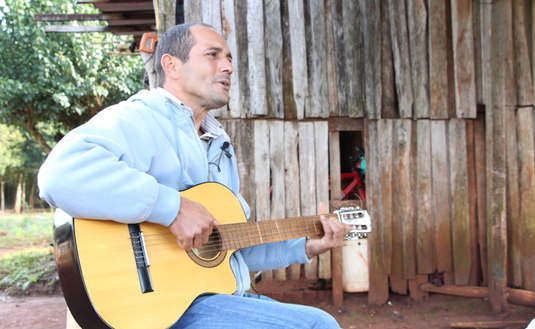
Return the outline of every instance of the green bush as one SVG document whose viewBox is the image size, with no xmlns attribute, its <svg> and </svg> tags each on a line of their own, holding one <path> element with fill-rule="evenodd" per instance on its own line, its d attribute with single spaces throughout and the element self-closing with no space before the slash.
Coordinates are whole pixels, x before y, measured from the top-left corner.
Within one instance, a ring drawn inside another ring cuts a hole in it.
<svg viewBox="0 0 535 329">
<path fill-rule="evenodd" d="M 20 295 L 36 293 L 54 293 L 58 291 L 59 278 L 57 274 L 52 248 L 48 248 L 30 249 L 23 250 L 7 254 L 0 258 L 0 291 L 9 295 Z"/>
</svg>

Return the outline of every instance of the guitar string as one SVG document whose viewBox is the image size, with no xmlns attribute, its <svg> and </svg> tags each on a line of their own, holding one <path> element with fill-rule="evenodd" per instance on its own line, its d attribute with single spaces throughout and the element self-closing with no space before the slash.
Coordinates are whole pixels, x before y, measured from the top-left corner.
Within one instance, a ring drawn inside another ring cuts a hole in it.
<svg viewBox="0 0 535 329">
<path fill-rule="evenodd" d="M 200 249 L 204 252 L 212 252 L 221 250 L 225 242 L 220 238 L 206 242 Z M 163 245 L 167 245 L 170 243 L 176 243 L 174 239 L 170 241 L 167 241 L 171 239 L 159 238 L 153 239 L 146 239 L 146 245 L 151 247 Z M 252 243 L 251 239 L 248 241 L 242 237 L 235 238 L 230 238 L 224 241 L 229 241 L 229 244 L 238 243 L 239 245 L 234 248 L 227 248 L 230 249 L 239 249 L 241 244 L 248 242 Z M 311 234 L 308 228 L 305 230 L 292 231 L 292 235 L 296 238 L 306 236 Z M 272 233 L 263 235 L 267 238 L 275 238 L 280 235 L 277 233 Z M 141 248 L 142 244 L 140 241 L 132 243 L 136 246 Z M 169 235 L 167 232 L 162 234 L 151 234 L 152 236 L 165 235 Z M 155 241 L 164 241 L 161 243 L 152 243 Z M 265 243 L 277 241 L 279 240 L 275 239 L 274 241 L 269 241 Z M 131 238 L 135 239 L 136 235 Z M 238 231 L 233 233 L 239 233 Z"/>
</svg>

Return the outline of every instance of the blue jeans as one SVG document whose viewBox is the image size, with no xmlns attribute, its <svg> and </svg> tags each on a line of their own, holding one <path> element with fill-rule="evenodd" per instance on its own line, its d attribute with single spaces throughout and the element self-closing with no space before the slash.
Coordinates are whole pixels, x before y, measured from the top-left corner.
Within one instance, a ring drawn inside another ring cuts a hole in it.
<svg viewBox="0 0 535 329">
<path fill-rule="evenodd" d="M 202 296 L 196 299 L 190 307 L 177 322 L 170 328 L 175 329 L 184 328 L 207 329 L 223 328 L 240 329 L 244 328 L 259 329 L 288 328 L 302 329 L 309 328 L 323 329 L 340 328 L 335 319 L 327 313 L 317 308 L 302 305 L 282 303 L 265 296 L 248 294 L 242 297 L 232 295 L 217 294 Z"/>
</svg>

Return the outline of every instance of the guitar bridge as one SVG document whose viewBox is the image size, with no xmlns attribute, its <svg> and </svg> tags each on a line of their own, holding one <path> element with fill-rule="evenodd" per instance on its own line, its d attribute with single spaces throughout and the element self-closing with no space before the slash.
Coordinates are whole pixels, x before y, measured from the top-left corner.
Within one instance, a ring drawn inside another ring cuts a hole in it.
<svg viewBox="0 0 535 329">
<path fill-rule="evenodd" d="M 142 293 L 152 292 L 153 291 L 150 273 L 148 269 L 150 265 L 144 238 L 143 233 L 140 228 L 140 224 L 128 224 L 131 242 L 139 280 Z"/>
</svg>

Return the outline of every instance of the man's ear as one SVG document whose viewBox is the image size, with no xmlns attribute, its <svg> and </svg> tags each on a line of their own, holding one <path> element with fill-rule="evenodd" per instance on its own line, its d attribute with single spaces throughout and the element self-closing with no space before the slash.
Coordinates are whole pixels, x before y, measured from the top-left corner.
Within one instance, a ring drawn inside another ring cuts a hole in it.
<svg viewBox="0 0 535 329">
<path fill-rule="evenodd" d="M 166 76 L 173 75 L 178 73 L 181 67 L 182 63 L 179 59 L 169 54 L 163 54 L 161 58 L 161 64 Z"/>
</svg>

